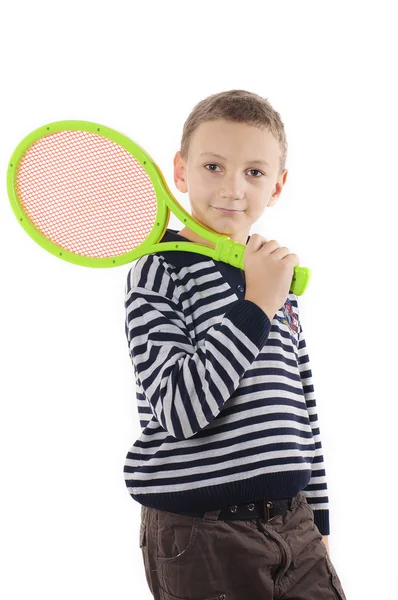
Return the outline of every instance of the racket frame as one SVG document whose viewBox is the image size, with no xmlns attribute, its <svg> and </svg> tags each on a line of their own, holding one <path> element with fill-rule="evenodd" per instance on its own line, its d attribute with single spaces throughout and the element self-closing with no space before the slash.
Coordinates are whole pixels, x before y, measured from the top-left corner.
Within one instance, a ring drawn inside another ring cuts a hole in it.
<svg viewBox="0 0 398 600">
<path fill-rule="evenodd" d="M 7 188 L 12 209 L 20 224 L 34 241 L 46 250 L 61 259 L 82 266 L 101 268 L 120 266 L 131 262 L 147 254 L 166 251 L 184 251 L 198 253 L 218 261 L 222 261 L 244 271 L 244 254 L 246 246 L 232 240 L 227 236 L 210 229 L 194 220 L 173 195 L 160 169 L 154 160 L 142 147 L 129 137 L 113 129 L 97 123 L 78 120 L 64 120 L 50 123 L 36 129 L 29 134 L 17 145 L 10 159 L 7 174 Z M 17 184 L 18 168 L 25 154 L 34 143 L 46 136 L 65 130 L 72 131 L 81 131 L 103 136 L 117 144 L 133 155 L 146 172 L 154 188 L 157 201 L 157 212 L 153 228 L 143 242 L 134 249 L 118 256 L 102 257 L 90 257 L 71 252 L 53 242 L 39 231 L 21 206 L 17 192 Z M 214 245 L 213 248 L 207 245 L 190 242 L 160 242 L 169 224 L 170 211 L 187 227 Z M 304 291 L 312 274 L 309 268 L 296 266 L 294 270 L 291 288 L 294 294 L 301 295 Z"/>
</svg>

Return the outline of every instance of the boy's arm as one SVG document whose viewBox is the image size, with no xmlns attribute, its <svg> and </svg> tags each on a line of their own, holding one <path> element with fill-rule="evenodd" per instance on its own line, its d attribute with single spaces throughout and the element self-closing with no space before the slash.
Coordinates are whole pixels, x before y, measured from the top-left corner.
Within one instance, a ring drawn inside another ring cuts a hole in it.
<svg viewBox="0 0 398 600">
<path fill-rule="evenodd" d="M 196 344 L 188 329 L 193 327 L 191 316 L 191 295 L 174 274 L 173 270 L 161 256 L 151 254 L 140 258 L 128 276 L 125 291 L 125 302 L 126 316 L 125 329 L 136 376 L 139 380 L 152 413 L 163 429 L 176 439 L 188 439 L 203 429 L 213 421 L 236 390 L 247 370 L 257 357 L 264 345 L 271 329 L 270 320 L 261 308 L 249 301 L 238 302 L 227 311 L 221 321 L 215 318 L 215 325 L 208 329 L 200 344 Z M 198 326 L 200 327 L 200 308 L 196 307 Z"/>
<path fill-rule="evenodd" d="M 298 363 L 303 390 L 314 439 L 315 447 L 315 455 L 312 464 L 312 473 L 310 481 L 302 491 L 306 496 L 307 501 L 314 512 L 314 521 L 322 535 L 326 537 L 330 534 L 329 513 L 329 502 L 327 491 L 326 474 L 321 442 L 314 387 L 310 361 L 301 322 L 299 320 L 299 332 Z"/>
</svg>

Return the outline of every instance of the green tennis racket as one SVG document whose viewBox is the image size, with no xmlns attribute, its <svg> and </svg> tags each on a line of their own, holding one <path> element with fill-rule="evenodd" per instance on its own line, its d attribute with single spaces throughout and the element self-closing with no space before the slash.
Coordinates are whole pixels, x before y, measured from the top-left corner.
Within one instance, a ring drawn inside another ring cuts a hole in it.
<svg viewBox="0 0 398 600">
<path fill-rule="evenodd" d="M 21 141 L 14 151 L 9 164 L 7 178 L 8 193 L 12 208 L 20 224 L 36 243 L 59 258 L 79 265 L 91 267 L 115 267 L 131 262 L 144 255 L 164 251 L 178 251 L 195 252 L 244 270 L 244 254 L 246 247 L 200 224 L 183 208 L 172 194 L 160 169 L 149 155 L 133 140 L 110 128 L 92 122 L 69 120 L 47 124 L 33 131 Z M 214 245 L 214 248 L 190 242 L 160 242 L 167 228 L 171 212 L 186 226 Z M 291 290 L 296 295 L 302 295 L 312 274 L 309 268 L 295 266 Z"/>
</svg>

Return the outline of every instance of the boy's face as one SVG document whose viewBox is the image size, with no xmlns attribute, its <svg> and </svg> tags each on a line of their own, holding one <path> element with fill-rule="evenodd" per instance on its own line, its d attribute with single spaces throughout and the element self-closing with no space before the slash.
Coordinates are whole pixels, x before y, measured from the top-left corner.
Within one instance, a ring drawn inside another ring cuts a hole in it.
<svg viewBox="0 0 398 600">
<path fill-rule="evenodd" d="M 202 122 L 192 134 L 187 161 L 183 160 L 178 151 L 174 158 L 174 179 L 177 189 L 185 194 L 188 190 L 192 216 L 196 221 L 217 232 L 229 236 L 232 240 L 245 245 L 252 225 L 260 218 L 267 206 L 273 206 L 277 201 L 287 178 L 287 170 L 278 176 L 280 150 L 278 142 L 270 132 L 244 123 L 229 122 L 224 120 Z M 195 242 L 215 246 L 186 227 L 178 233 Z M 228 213 L 218 210 L 219 208 L 230 209 L 237 211 Z M 224 158 L 216 157 L 213 153 L 220 155 Z M 266 161 L 261 164 L 254 161 Z"/>
</svg>

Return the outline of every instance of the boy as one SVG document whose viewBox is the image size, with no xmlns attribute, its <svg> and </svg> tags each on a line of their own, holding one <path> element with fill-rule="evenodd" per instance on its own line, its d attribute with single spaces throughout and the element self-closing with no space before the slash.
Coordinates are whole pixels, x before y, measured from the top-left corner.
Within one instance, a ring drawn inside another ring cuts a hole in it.
<svg viewBox="0 0 398 600">
<path fill-rule="evenodd" d="M 174 181 L 180 192 L 188 192 L 194 219 L 246 246 L 244 271 L 193 252 L 165 252 L 142 256 L 128 274 L 126 286 L 126 334 L 136 377 L 138 410 L 143 432 L 125 457 L 124 476 L 130 495 L 142 505 L 140 540 L 148 585 L 155 599 L 269 600 L 273 598 L 346 599 L 341 584 L 328 554 L 329 510 L 325 472 L 310 364 L 299 315 L 298 298 L 288 289 L 299 258 L 277 243 L 249 233 L 251 227 L 280 196 L 287 177 L 285 166 L 287 147 L 283 122 L 265 98 L 243 90 L 232 90 L 210 96 L 198 104 L 185 122 L 181 146 L 174 159 Z M 162 241 L 180 240 L 212 245 L 185 226 L 180 232 L 167 228 Z"/>
</svg>

